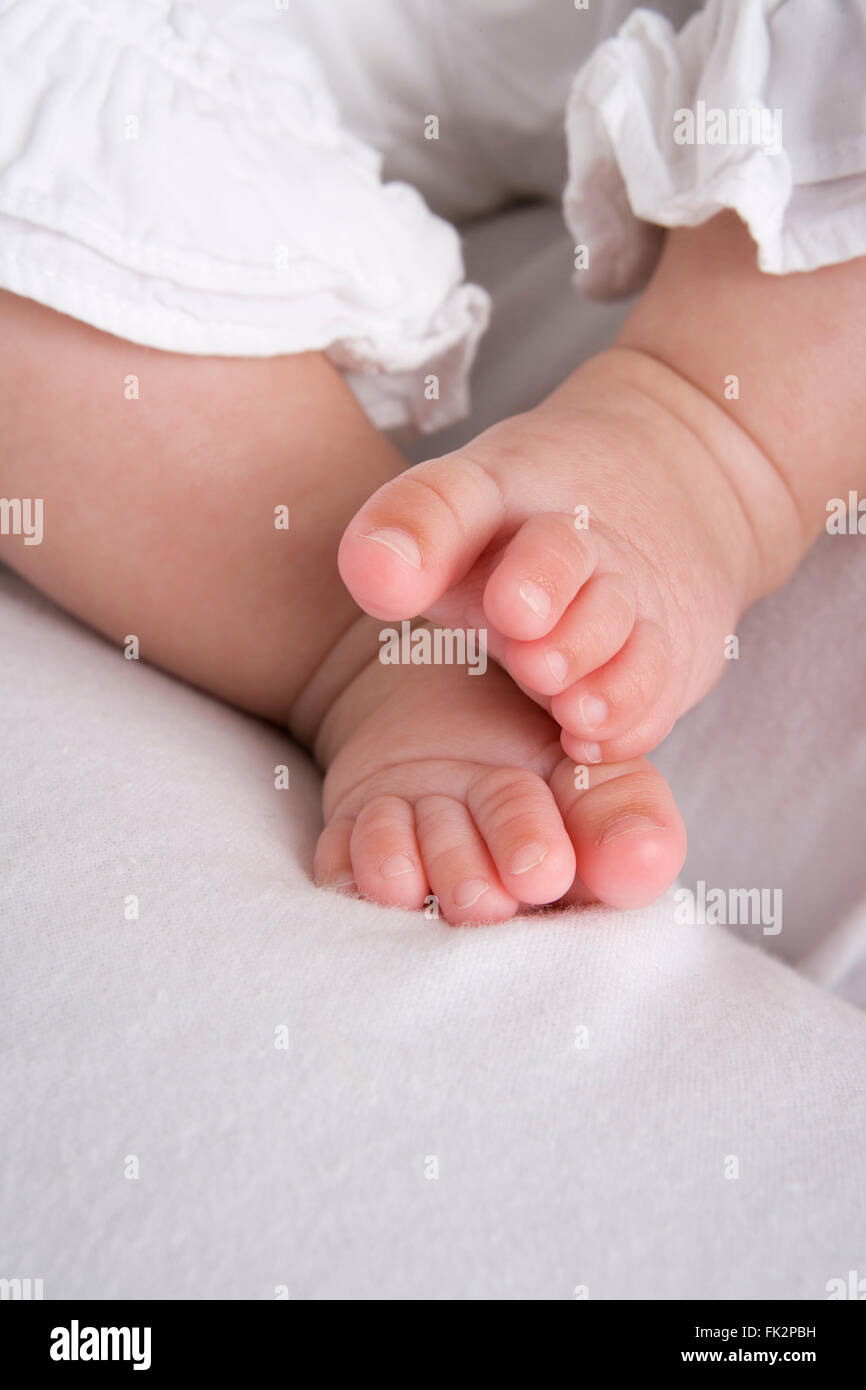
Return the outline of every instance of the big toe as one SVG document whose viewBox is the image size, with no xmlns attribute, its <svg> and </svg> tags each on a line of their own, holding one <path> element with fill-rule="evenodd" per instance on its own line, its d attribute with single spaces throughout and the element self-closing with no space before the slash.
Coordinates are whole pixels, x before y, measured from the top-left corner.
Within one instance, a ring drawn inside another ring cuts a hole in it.
<svg viewBox="0 0 866 1390">
<path fill-rule="evenodd" d="M 409 618 L 426 611 L 467 572 L 495 534 L 503 519 L 503 503 L 499 488 L 491 474 L 460 452 L 417 465 L 379 489 L 364 505 L 346 528 L 339 550 L 338 561 L 341 578 L 358 604 L 372 616 L 390 620 Z"/>
<path fill-rule="evenodd" d="M 574 849 L 578 880 L 600 902 L 623 909 L 645 906 L 657 900 L 675 880 L 685 859 L 687 833 L 666 779 L 644 758 L 627 763 L 585 768 L 565 759 L 557 766 L 550 783 Z"/>
</svg>

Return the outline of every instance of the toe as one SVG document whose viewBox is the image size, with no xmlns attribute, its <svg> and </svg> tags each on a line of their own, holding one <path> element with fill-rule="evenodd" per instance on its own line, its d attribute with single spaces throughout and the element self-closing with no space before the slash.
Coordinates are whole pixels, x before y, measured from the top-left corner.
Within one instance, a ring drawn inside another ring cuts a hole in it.
<svg viewBox="0 0 866 1390">
<path fill-rule="evenodd" d="M 509 638 L 527 642 L 544 636 L 552 630 L 593 571 L 596 561 L 596 548 L 587 531 L 576 531 L 572 518 L 563 514 L 550 513 L 536 515 L 527 520 L 508 545 L 487 582 L 484 594 L 484 610 L 490 624 Z"/>
<path fill-rule="evenodd" d="M 492 475 L 462 452 L 419 464 L 380 488 L 351 520 L 340 545 L 338 560 L 341 577 L 358 604 L 373 616 L 392 620 L 412 617 L 425 611 L 463 576 L 492 539 L 503 520 L 504 500 Z"/>
<path fill-rule="evenodd" d="M 575 788 L 574 765 L 565 759 L 555 771 L 550 783 L 573 845 L 579 879 L 599 901 L 620 908 L 634 908 L 654 902 L 675 880 L 685 859 L 686 831 L 669 787 L 659 771 L 642 758 L 626 764 L 606 765 L 592 771 L 589 789 Z"/>
<path fill-rule="evenodd" d="M 475 822 L 489 849 L 504 888 L 522 903 L 537 905 L 555 901 L 565 893 L 574 879 L 575 867 L 574 853 L 552 793 L 544 781 L 532 773 L 517 769 L 492 768 L 481 774 L 470 786 L 467 802 Z"/>
<path fill-rule="evenodd" d="M 630 635 L 616 656 L 585 678 L 575 683 L 552 700 L 551 713 L 564 731 L 580 739 L 600 743 L 622 734 L 642 721 L 651 705 L 658 700 L 668 681 L 670 670 L 670 650 L 668 638 L 661 626 L 649 620 L 641 620 L 636 623 Z"/>
<path fill-rule="evenodd" d="M 625 578 L 615 574 L 596 574 L 588 581 L 546 638 L 532 642 L 508 642 L 502 658 L 511 675 L 522 685 L 540 695 L 560 697 L 571 686 L 611 660 L 622 648 L 633 630 L 635 618 L 635 600 L 631 586 Z"/>
<path fill-rule="evenodd" d="M 564 732 L 561 737 L 562 749 L 575 764 L 589 765 L 597 763 L 616 765 L 643 757 L 657 748 L 664 740 L 683 711 L 682 702 L 675 690 L 671 690 L 647 711 L 645 717 L 623 733 L 599 743 Z"/>
<path fill-rule="evenodd" d="M 407 801 L 395 796 L 380 796 L 367 803 L 358 814 L 351 836 L 350 848 L 353 873 L 359 889 L 365 896 L 386 905 L 416 908 L 423 904 L 427 890 L 427 882 L 416 837 L 414 811 Z"/>
<path fill-rule="evenodd" d="M 320 886 L 344 892 L 352 892 L 356 886 L 351 862 L 350 843 L 355 819 L 351 817 L 339 817 L 330 822 L 320 834 L 314 856 L 313 873 L 315 882 Z"/>
<path fill-rule="evenodd" d="M 510 918 L 517 912 L 518 902 L 503 886 L 490 853 L 466 805 L 448 796 L 431 795 L 420 799 L 415 808 L 418 840 L 430 885 L 445 918 L 453 924 L 499 922 Z"/>
</svg>

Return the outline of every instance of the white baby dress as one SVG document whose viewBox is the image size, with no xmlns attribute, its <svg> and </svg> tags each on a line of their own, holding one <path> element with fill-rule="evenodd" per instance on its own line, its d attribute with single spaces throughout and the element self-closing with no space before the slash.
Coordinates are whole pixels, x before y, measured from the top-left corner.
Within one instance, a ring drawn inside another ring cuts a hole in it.
<svg viewBox="0 0 866 1390">
<path fill-rule="evenodd" d="M 634 290 L 647 278 L 658 250 L 660 225 L 697 224 L 724 207 L 737 209 L 753 233 L 761 268 L 773 274 L 804 270 L 866 253 L 866 6 L 825 0 L 713 0 L 701 9 L 679 0 L 636 11 L 624 0 L 365 0 L 199 0 L 195 5 L 161 0 L 4 0 L 0 6 L 0 286 L 135 342 L 182 353 L 256 356 L 322 349 L 346 376 L 376 425 L 438 429 L 466 412 L 469 369 L 489 312 L 486 292 L 465 282 L 459 237 L 453 225 L 520 199 L 561 197 L 575 244 L 586 248 L 579 278 L 585 290 L 600 297 Z M 755 110 L 779 114 L 778 147 L 714 142 L 706 118 L 691 144 L 678 143 L 675 112 Z M 435 373 L 438 394 L 424 389 Z"/>
</svg>

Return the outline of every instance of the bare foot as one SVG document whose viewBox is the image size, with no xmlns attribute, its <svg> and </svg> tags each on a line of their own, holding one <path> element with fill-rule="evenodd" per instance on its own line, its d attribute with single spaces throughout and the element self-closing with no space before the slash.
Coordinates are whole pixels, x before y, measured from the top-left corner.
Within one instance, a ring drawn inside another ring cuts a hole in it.
<svg viewBox="0 0 866 1390">
<path fill-rule="evenodd" d="M 621 908 L 652 902 L 676 878 L 685 854 L 685 832 L 666 781 L 644 760 L 592 770 L 589 789 L 575 786 L 574 763 L 562 756 L 557 725 L 494 664 L 477 677 L 455 666 L 383 666 L 374 658 L 334 701 L 320 728 L 315 750 L 327 770 L 324 794 L 325 825 L 314 857 L 317 882 L 359 892 L 383 904 L 419 909 L 432 893 L 447 921 L 488 923 L 508 919 L 523 905 L 599 900 Z"/>
<path fill-rule="evenodd" d="M 663 780 L 650 769 L 598 768 L 609 781 L 575 793 L 571 766 L 560 763 L 556 726 L 497 670 L 470 677 L 464 669 L 383 667 L 376 659 L 379 624 L 358 614 L 333 565 L 339 537 L 360 503 L 404 466 L 401 457 L 373 427 L 333 366 L 318 354 L 262 359 L 207 358 L 158 352 L 104 334 L 26 299 L 0 292 L 0 495 L 45 499 L 45 543 L 30 547 L 17 535 L 0 536 L 3 559 L 122 649 L 126 633 L 138 635 L 142 657 L 241 709 L 285 726 L 328 767 L 325 810 L 328 824 L 317 861 L 321 877 L 341 877 L 356 867 L 360 890 L 383 902 L 419 902 L 432 889 L 452 920 L 509 916 L 519 903 L 545 902 L 569 891 L 576 862 L 585 895 L 628 905 L 654 897 L 674 875 L 681 859 L 682 829 Z M 475 878 L 491 884 L 474 905 L 459 909 L 452 895 L 458 884 Z M 388 878 L 383 861 L 406 851 L 411 871 Z M 121 388 L 129 372 L 142 381 L 142 400 L 130 403 Z M 535 866 L 512 858 L 535 843 L 546 850 Z M 275 526 L 284 503 L 292 506 L 291 530 Z M 637 814 L 666 829 L 637 834 Z M 596 844 L 614 824 L 629 832 L 621 839 Z"/>
<path fill-rule="evenodd" d="M 493 427 L 456 453 L 418 465 L 379 489 L 349 524 L 340 549 L 340 573 L 357 602 L 371 614 L 392 620 L 423 613 L 445 624 L 488 627 L 490 651 L 562 727 L 562 747 L 579 764 L 618 762 L 644 754 L 659 743 L 682 712 L 704 695 L 724 669 L 726 640 L 760 587 L 755 525 L 718 457 L 744 446 L 736 426 L 681 378 L 642 353 L 615 349 L 587 363 L 537 409 Z"/>
</svg>

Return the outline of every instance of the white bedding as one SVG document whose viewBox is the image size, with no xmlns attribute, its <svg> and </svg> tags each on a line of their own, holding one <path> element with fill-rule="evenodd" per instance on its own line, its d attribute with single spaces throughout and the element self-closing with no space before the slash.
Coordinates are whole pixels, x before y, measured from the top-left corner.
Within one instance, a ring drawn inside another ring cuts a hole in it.
<svg viewBox="0 0 866 1390">
<path fill-rule="evenodd" d="M 717 691 L 678 726 L 657 759 L 672 779 L 692 834 L 684 884 L 784 888 L 783 931 L 676 925 L 672 897 L 644 912 L 561 911 L 471 931 L 315 891 L 308 876 L 318 824 L 318 774 L 289 740 L 113 650 L 4 572 L 0 578 L 0 709 L 3 727 L 0 1019 L 4 1059 L 0 1276 L 43 1278 L 46 1296 L 185 1298 L 501 1298 L 825 1298 L 828 1280 L 866 1273 L 866 1018 L 846 1000 L 866 1002 L 866 917 L 861 913 L 866 740 L 862 726 L 866 568 L 856 537 L 826 538 L 785 593 L 762 604 L 741 627 L 741 657 Z M 569 257 L 556 210 L 527 209 L 475 229 L 467 247 L 470 277 L 485 273 L 496 301 L 492 338 L 482 347 L 472 429 L 530 401 L 609 335 L 618 314 L 566 297 Z M 274 764 L 290 765 L 291 789 L 274 790 Z"/>
</svg>

